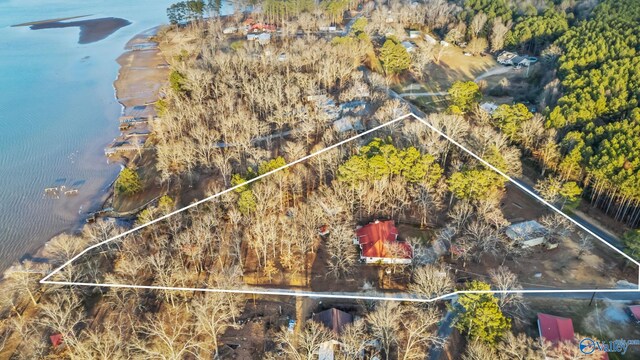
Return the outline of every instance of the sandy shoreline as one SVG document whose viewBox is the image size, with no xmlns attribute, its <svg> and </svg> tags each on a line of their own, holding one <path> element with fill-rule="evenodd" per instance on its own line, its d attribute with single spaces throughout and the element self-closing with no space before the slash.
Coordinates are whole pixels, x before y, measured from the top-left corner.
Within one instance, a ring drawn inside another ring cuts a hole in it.
<svg viewBox="0 0 640 360">
<path fill-rule="evenodd" d="M 169 70 L 156 44 L 151 42 L 151 38 L 161 26 L 147 30 L 135 36 L 126 44 L 124 53 L 119 56 L 116 60 L 120 66 L 114 85 L 114 95 L 116 99 L 122 106 L 122 116 L 132 111 L 135 106 L 150 104 L 158 99 L 160 89 L 167 82 Z M 85 223 L 81 219 L 82 222 L 60 232 L 32 252 L 25 254 L 15 261 L 31 260 L 37 262 L 47 262 L 47 245 L 56 237 L 65 233 L 73 233 L 79 231 Z M 113 193 L 112 187 L 114 180 L 110 180 L 111 188 L 104 193 L 95 194 L 98 203 L 103 204 Z M 15 265 L 11 265 L 2 272 L 10 271 Z M 114 118 L 113 126 L 118 127 L 118 121 Z M 142 46 L 142 50 L 134 50 Z M 150 105 L 148 108 L 153 109 Z"/>
<path fill-rule="evenodd" d="M 123 115 L 128 115 L 135 107 L 154 103 L 158 98 L 161 87 L 167 82 L 169 71 L 168 65 L 157 46 L 151 39 L 162 26 L 159 26 L 136 35 L 125 46 L 126 51 L 115 60 L 121 66 L 114 84 L 116 100 L 123 106 Z"/>
</svg>

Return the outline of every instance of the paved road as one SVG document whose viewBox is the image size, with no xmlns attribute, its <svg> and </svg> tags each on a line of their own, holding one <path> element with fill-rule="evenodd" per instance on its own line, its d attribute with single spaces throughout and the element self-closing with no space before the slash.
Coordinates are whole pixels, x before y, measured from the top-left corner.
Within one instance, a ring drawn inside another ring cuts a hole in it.
<svg viewBox="0 0 640 360">
<path fill-rule="evenodd" d="M 484 73 L 475 78 L 474 81 L 476 82 L 490 76 L 502 74 L 512 71 L 513 67 L 510 67 L 502 65 L 497 65 Z"/>
<path fill-rule="evenodd" d="M 598 226 L 598 225 L 592 223 L 587 219 L 575 213 L 574 213 L 569 216 L 578 223 L 586 228 L 595 234 L 608 243 L 620 250 L 624 249 L 623 248 L 622 242 L 614 235 Z M 515 180 L 519 184 L 526 188 L 530 191 L 538 195 L 539 195 L 537 191 L 531 186 L 519 180 Z"/>
<path fill-rule="evenodd" d="M 451 334 L 453 330 L 452 323 L 455 317 L 453 311 L 448 311 L 442 321 L 438 329 L 437 334 L 438 337 L 446 341 Z M 427 359 L 432 360 L 439 360 L 444 349 L 444 343 L 443 346 L 432 346 L 428 353 Z"/>
<path fill-rule="evenodd" d="M 400 97 L 405 98 L 403 97 L 418 96 L 444 96 L 448 95 L 448 92 L 411 92 L 407 93 L 403 93 L 398 95 Z"/>
<path fill-rule="evenodd" d="M 593 296 L 593 292 L 583 292 L 579 293 L 546 293 L 542 294 L 536 293 L 529 293 L 522 295 L 526 298 L 546 298 L 569 299 L 579 300 L 582 299 L 586 300 L 591 299 L 591 296 Z M 636 292 L 607 292 L 605 293 L 596 291 L 595 299 L 604 299 L 618 301 L 633 301 L 640 300 L 640 291 Z"/>
<path fill-rule="evenodd" d="M 349 34 L 352 27 L 356 20 L 362 16 L 362 13 L 359 13 L 349 21 L 342 32 L 342 36 L 345 36 Z"/>
</svg>

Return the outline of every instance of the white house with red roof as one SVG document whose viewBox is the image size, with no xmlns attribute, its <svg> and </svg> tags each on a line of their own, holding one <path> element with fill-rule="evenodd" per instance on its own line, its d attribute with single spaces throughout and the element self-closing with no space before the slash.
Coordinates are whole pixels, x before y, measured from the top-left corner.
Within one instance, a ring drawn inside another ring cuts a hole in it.
<svg viewBox="0 0 640 360">
<path fill-rule="evenodd" d="M 413 256 L 413 247 L 407 242 L 398 240 L 398 232 L 393 220 L 382 221 L 376 220 L 376 221 L 356 229 L 356 237 L 353 242 L 360 246 L 360 257 L 363 262 L 368 263 L 399 264 L 411 264 Z"/>
</svg>

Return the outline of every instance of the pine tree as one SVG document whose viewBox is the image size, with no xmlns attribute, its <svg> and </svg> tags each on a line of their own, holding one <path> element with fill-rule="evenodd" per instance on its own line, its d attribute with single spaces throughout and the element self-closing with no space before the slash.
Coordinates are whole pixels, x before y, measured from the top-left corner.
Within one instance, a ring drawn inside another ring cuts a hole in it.
<svg viewBox="0 0 640 360">
<path fill-rule="evenodd" d="M 338 167 L 338 180 L 352 184 L 381 179 L 387 177 L 400 176 L 409 183 L 425 182 L 430 185 L 434 185 L 441 178 L 443 171 L 434 157 L 428 154 L 422 154 L 414 146 L 403 149 L 398 149 L 391 143 L 375 138 L 366 145 L 362 146 L 357 154 L 351 157 Z"/>
<path fill-rule="evenodd" d="M 454 326 L 459 330 L 467 335 L 470 339 L 477 340 L 494 345 L 510 330 L 511 326 L 510 319 L 505 317 L 499 306 L 498 300 L 493 294 L 487 293 L 475 294 L 464 294 L 459 296 L 458 303 L 461 308 L 456 318 Z M 472 281 L 467 290 L 474 291 L 487 291 L 491 289 L 489 284 L 478 281 Z"/>
<path fill-rule="evenodd" d="M 471 81 L 455 81 L 452 85 L 448 91 L 452 105 L 457 106 L 461 111 L 466 112 L 470 110 L 481 98 L 481 94 L 478 86 L 475 82 Z"/>
<path fill-rule="evenodd" d="M 138 174 L 135 170 L 128 168 L 124 168 L 120 173 L 114 185 L 115 185 L 116 193 L 124 195 L 131 195 L 136 193 L 142 190 L 142 185 Z"/>
<path fill-rule="evenodd" d="M 391 39 L 387 39 L 380 50 L 380 59 L 385 73 L 389 75 L 393 75 L 409 68 L 411 64 L 411 57 L 405 48 L 398 42 Z"/>
<path fill-rule="evenodd" d="M 501 129 L 504 134 L 512 141 L 519 141 L 520 139 L 521 128 L 524 121 L 531 119 L 533 115 L 524 104 L 518 103 L 519 104 L 510 105 L 506 104 L 500 105 L 492 115 L 494 125 Z"/>
</svg>

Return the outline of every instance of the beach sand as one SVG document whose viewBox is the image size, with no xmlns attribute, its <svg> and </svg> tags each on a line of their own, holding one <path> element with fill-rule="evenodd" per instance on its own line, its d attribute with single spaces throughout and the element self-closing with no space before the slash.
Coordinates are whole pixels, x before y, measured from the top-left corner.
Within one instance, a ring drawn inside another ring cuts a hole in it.
<svg viewBox="0 0 640 360">
<path fill-rule="evenodd" d="M 153 37 L 161 27 L 159 26 L 137 35 L 127 43 L 125 47 L 126 51 L 117 59 L 120 69 L 114 85 L 117 101 L 124 106 L 122 115 L 127 116 L 142 117 L 157 116 L 154 104 L 161 96 L 161 88 L 167 84 L 170 70 L 156 42 L 151 41 Z M 158 175 L 155 166 L 155 154 L 151 152 L 145 152 L 134 160 L 143 183 L 143 191 L 130 197 L 116 199 L 112 197 L 109 201 L 110 206 L 121 212 L 127 212 L 137 208 L 162 195 L 166 190 L 164 186 L 159 186 L 156 182 Z M 133 160 L 125 156 L 119 159 L 125 164 Z"/>
<path fill-rule="evenodd" d="M 159 98 L 161 87 L 167 83 L 168 77 L 170 71 L 168 65 L 157 46 L 157 43 L 151 41 L 151 37 L 155 34 L 158 28 L 154 28 L 136 36 L 126 44 L 126 51 L 117 60 L 121 67 L 117 79 L 114 83 L 117 100 L 125 107 L 123 115 L 128 115 L 133 111 L 133 107 L 151 104 Z M 153 110 L 153 106 L 148 106 L 151 115 L 155 115 Z"/>
<path fill-rule="evenodd" d="M 121 28 L 132 24 L 128 20 L 113 17 L 94 19 L 71 21 L 63 21 L 79 17 L 72 18 L 43 20 L 14 25 L 12 26 L 28 26 L 33 30 L 49 29 L 73 27 L 78 27 L 80 30 L 78 44 L 86 44 L 103 40 Z"/>
</svg>

